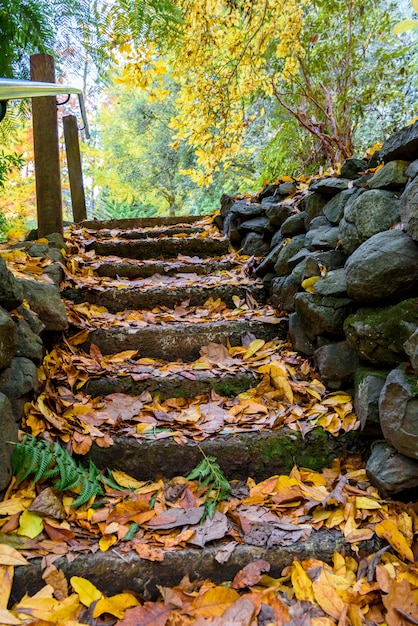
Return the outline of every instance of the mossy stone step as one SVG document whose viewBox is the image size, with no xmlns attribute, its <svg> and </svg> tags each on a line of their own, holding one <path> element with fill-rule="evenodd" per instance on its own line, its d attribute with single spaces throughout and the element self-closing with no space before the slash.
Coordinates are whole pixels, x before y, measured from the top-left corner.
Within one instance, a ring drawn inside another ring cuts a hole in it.
<svg viewBox="0 0 418 626">
<path fill-rule="evenodd" d="M 143 239 L 167 237 L 172 237 L 176 235 L 195 235 L 204 232 L 205 229 L 200 227 L 185 226 L 181 227 L 161 228 L 145 228 L 138 230 L 128 230 L 120 233 L 118 237 L 122 239 Z"/>
<path fill-rule="evenodd" d="M 171 361 L 192 361 L 200 357 L 200 348 L 211 343 L 218 343 L 226 345 L 228 338 L 232 346 L 242 345 L 242 339 L 248 332 L 267 341 L 277 338 L 285 340 L 287 333 L 287 322 L 283 320 L 277 324 L 254 320 L 228 320 L 230 321 L 199 323 L 176 323 L 164 325 L 150 325 L 143 327 L 130 327 L 116 326 L 109 328 L 98 328 L 90 331 L 88 340 L 83 344 L 82 348 L 88 351 L 92 342 L 97 346 L 103 354 L 113 354 L 126 350 L 138 350 L 140 356 Z"/>
<path fill-rule="evenodd" d="M 110 229 L 116 229 L 125 230 L 140 228 L 166 227 L 173 225 L 184 224 L 189 225 L 202 220 L 210 216 L 200 215 L 198 216 L 187 215 L 183 216 L 169 216 L 165 217 L 133 218 L 102 220 L 86 220 L 79 223 L 79 226 L 85 228 L 93 230 Z"/>
<path fill-rule="evenodd" d="M 193 371 L 194 379 L 173 373 L 165 377 L 155 374 L 141 380 L 135 379 L 131 376 L 90 377 L 83 387 L 83 391 L 93 397 L 110 395 L 116 393 L 123 393 L 129 395 L 139 395 L 146 390 L 153 396 L 158 395 L 162 401 L 169 398 L 188 398 L 210 393 L 212 390 L 221 396 L 228 397 L 234 396 L 247 390 L 257 384 L 257 380 L 253 373 L 246 371 L 231 373 L 225 373 L 215 376 L 208 371 Z"/>
<path fill-rule="evenodd" d="M 208 275 L 230 270 L 238 265 L 230 260 L 211 261 L 187 263 L 174 259 L 170 261 L 162 261 L 152 260 L 135 262 L 135 260 L 123 262 L 112 261 L 105 258 L 96 266 L 98 259 L 93 260 L 96 272 L 100 276 L 114 278 L 119 277 L 131 279 L 142 278 L 147 278 L 157 274 L 172 276 L 179 273 L 195 273 L 199 275 Z"/>
<path fill-rule="evenodd" d="M 227 562 L 220 564 L 215 557 L 223 544 L 216 542 L 202 548 L 186 548 L 181 550 L 167 551 L 162 562 L 141 559 L 134 551 L 121 554 L 117 548 L 104 552 L 91 553 L 77 556 L 74 560 L 69 562 L 65 556 L 54 561 L 54 565 L 69 579 L 73 576 L 86 577 L 102 592 L 109 596 L 128 590 L 139 593 L 147 600 L 155 600 L 158 595 L 157 586 L 171 587 L 179 584 L 183 576 L 188 575 L 191 580 L 200 579 L 209 579 L 216 583 L 232 580 L 239 570 L 255 560 L 261 559 L 270 563 L 269 575 L 276 578 L 280 577 L 283 568 L 291 565 L 294 561 L 314 557 L 332 565 L 333 552 L 352 554 L 351 545 L 346 543 L 342 533 L 335 530 L 314 530 L 308 538 L 288 546 L 273 545 L 268 547 L 240 544 L 236 546 Z M 30 565 L 15 567 L 14 578 L 11 597 L 12 601 L 18 601 L 27 593 L 31 595 L 37 592 L 46 582 L 42 579 L 41 558 L 30 560 Z M 374 536 L 371 540 L 357 543 L 359 548 L 369 554 L 374 553 L 382 547 L 383 541 Z"/>
<path fill-rule="evenodd" d="M 137 439 L 133 437 L 112 435 L 113 445 L 108 448 L 102 448 L 94 443 L 88 455 L 99 468 L 116 468 L 140 480 L 153 480 L 160 475 L 169 478 L 180 474 L 187 475 L 202 459 L 202 454 L 214 456 L 228 480 L 246 480 L 250 475 L 256 482 L 277 474 L 288 474 L 294 465 L 319 471 L 331 465 L 333 460 L 347 452 L 353 453 L 357 452 L 365 453 L 367 445 L 365 437 L 357 431 L 341 434 L 336 437 L 319 427 L 315 428 L 302 438 L 302 434 L 286 427 L 276 430 L 269 430 L 213 435 L 201 441 L 188 440 L 187 445 L 180 445 L 170 437 L 161 439 L 145 438 Z"/>
<path fill-rule="evenodd" d="M 76 303 L 88 302 L 95 305 L 104 306 L 112 313 L 127 310 L 150 310 L 162 306 L 173 308 L 178 304 L 187 300 L 190 306 L 197 306 L 202 305 L 210 298 L 215 300 L 220 298 L 229 308 L 234 307 L 233 299 L 234 295 L 243 301 L 249 294 L 260 306 L 266 302 L 266 293 L 263 285 L 251 285 L 247 286 L 229 285 L 206 286 L 202 282 L 200 286 L 195 285 L 178 287 L 172 286 L 154 287 L 144 289 L 137 285 L 121 289 L 109 287 L 100 287 L 96 288 L 86 287 L 65 288 L 61 294 L 64 298 L 71 300 Z"/>
<path fill-rule="evenodd" d="M 162 239 L 134 240 L 118 240 L 106 241 L 96 240 L 87 246 L 88 251 L 92 249 L 99 255 L 103 256 L 114 255 L 123 258 L 146 259 L 151 259 L 174 258 L 178 255 L 197 256 L 201 258 L 205 257 L 218 257 L 227 254 L 229 250 L 229 241 L 225 239 L 201 238 L 195 237 L 181 238 L 169 237 Z"/>
</svg>

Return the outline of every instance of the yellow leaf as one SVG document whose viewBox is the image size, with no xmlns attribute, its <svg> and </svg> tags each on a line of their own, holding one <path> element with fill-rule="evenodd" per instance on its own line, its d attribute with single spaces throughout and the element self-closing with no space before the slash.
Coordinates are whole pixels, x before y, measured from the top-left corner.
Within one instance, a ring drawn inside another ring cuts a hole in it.
<svg viewBox="0 0 418 626">
<path fill-rule="evenodd" d="M 0 623 L 6 625 L 17 625 L 21 624 L 21 620 L 19 619 L 6 609 L 0 609 Z"/>
<path fill-rule="evenodd" d="M 292 567 L 291 579 L 292 583 L 295 593 L 296 599 L 302 601 L 314 602 L 315 601 L 311 580 L 299 562 L 295 561 Z"/>
<path fill-rule="evenodd" d="M 320 575 L 312 584 L 313 592 L 317 603 L 325 613 L 338 620 L 344 610 L 344 603 L 338 593 L 333 586 L 332 577 L 327 575 L 326 571 L 322 568 Z"/>
<path fill-rule="evenodd" d="M 8 604 L 13 580 L 14 573 L 14 569 L 13 565 L 0 565 L 0 609 L 7 609 Z M 0 623 L 2 621 L 0 618 Z"/>
<path fill-rule="evenodd" d="M 10 546 L 4 544 L 0 544 L 0 565 L 28 565 L 29 563 L 17 550 Z"/>
<path fill-rule="evenodd" d="M 413 7 L 416 12 L 418 12 L 418 0 L 411 0 L 412 7 Z"/>
<path fill-rule="evenodd" d="M 94 602 L 101 599 L 103 596 L 101 592 L 89 581 L 81 577 L 73 576 L 70 580 L 73 589 L 78 595 L 81 603 L 88 607 Z"/>
<path fill-rule="evenodd" d="M 240 304 L 240 300 L 239 296 L 235 295 L 232 298 L 234 304 L 236 308 L 239 308 Z"/>
<path fill-rule="evenodd" d="M 346 393 L 339 392 L 339 393 L 327 395 L 322 401 L 322 404 L 329 406 L 342 405 L 352 402 L 352 398 L 350 394 Z"/>
<path fill-rule="evenodd" d="M 31 503 L 31 499 L 25 498 L 13 498 L 0 503 L 0 516 L 7 515 L 13 515 L 20 512 L 24 511 Z"/>
<path fill-rule="evenodd" d="M 100 540 L 99 541 L 99 547 L 102 552 L 106 551 L 113 545 L 117 542 L 117 538 L 116 535 L 110 534 L 108 535 L 102 536 Z"/>
<path fill-rule="evenodd" d="M 310 626 L 335 626 L 335 622 L 326 617 L 315 617 L 317 618 L 312 618 L 310 621 Z"/>
<path fill-rule="evenodd" d="M 107 598 L 103 598 L 97 602 L 93 612 L 93 618 L 96 619 L 104 613 L 108 613 L 119 619 L 123 617 L 126 610 L 131 607 L 138 606 L 139 604 L 138 600 L 130 593 L 123 593 Z"/>
<path fill-rule="evenodd" d="M 418 20 L 406 19 L 398 23 L 397 23 L 393 29 L 393 33 L 396 34 L 401 34 L 414 28 L 418 28 Z"/>
<path fill-rule="evenodd" d="M 194 614 L 206 617 L 222 616 L 226 609 L 234 602 L 239 599 L 239 595 L 235 590 L 225 587 L 217 586 L 196 597 L 190 606 L 189 611 Z"/>
<path fill-rule="evenodd" d="M 366 497 L 362 496 L 358 496 L 357 498 L 356 496 L 356 508 L 359 509 L 371 510 L 372 509 L 380 509 L 381 505 L 376 500 Z"/>
<path fill-rule="evenodd" d="M 47 622 L 50 622 L 51 615 L 58 603 L 54 598 L 48 597 L 31 597 L 25 596 L 22 601 L 17 604 L 14 608 L 14 611 L 18 614 L 22 614 L 29 615 L 39 620 L 43 620 Z"/>
<path fill-rule="evenodd" d="M 117 470 L 111 472 L 113 478 L 120 486 L 128 488 L 137 489 L 143 487 L 146 483 L 143 481 L 139 481 L 135 479 L 127 474 L 121 471 L 115 471 Z"/>
<path fill-rule="evenodd" d="M 310 293 L 315 293 L 314 284 L 322 277 L 318 276 L 313 276 L 302 281 L 301 286 L 304 290 Z"/>
<path fill-rule="evenodd" d="M 375 525 L 375 531 L 378 536 L 386 540 L 395 550 L 400 556 L 414 563 L 414 556 L 412 551 L 403 535 L 398 529 L 396 524 L 392 520 L 388 519 L 380 522 Z"/>
<path fill-rule="evenodd" d="M 17 534 L 22 535 L 28 537 L 32 539 L 38 536 L 43 530 L 44 526 L 42 518 L 38 515 L 25 510 L 20 517 L 20 521 L 18 531 L 17 529 Z"/>
<path fill-rule="evenodd" d="M 242 358 L 245 360 L 249 359 L 252 356 L 265 345 L 265 341 L 261 339 L 254 339 L 249 345 L 247 349 L 247 350 Z"/>
</svg>

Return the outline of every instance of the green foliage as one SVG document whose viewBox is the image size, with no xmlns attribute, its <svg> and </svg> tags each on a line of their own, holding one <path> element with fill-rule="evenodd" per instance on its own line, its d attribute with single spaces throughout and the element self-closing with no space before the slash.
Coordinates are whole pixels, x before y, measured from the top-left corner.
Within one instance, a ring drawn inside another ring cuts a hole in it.
<svg viewBox="0 0 418 626">
<path fill-rule="evenodd" d="M 220 468 L 215 457 L 205 455 L 203 451 L 201 450 L 204 457 L 200 463 L 189 473 L 186 480 L 198 480 L 199 489 L 207 488 L 206 496 L 204 504 L 205 510 L 202 521 L 208 516 L 212 519 L 218 502 L 228 497 L 231 491 L 231 486 Z"/>
<path fill-rule="evenodd" d="M 12 469 L 13 475 L 17 476 L 18 484 L 33 474 L 32 482 L 34 483 L 56 477 L 53 487 L 61 491 L 78 489 L 80 493 L 70 506 L 77 507 L 89 501 L 93 496 L 103 494 L 103 489 L 101 483 L 109 484 L 110 479 L 102 476 L 94 463 L 90 459 L 88 471 L 78 463 L 58 443 L 54 443 L 53 447 L 46 441 L 37 439 L 29 434 L 25 434 L 21 442 L 15 444 L 12 457 Z M 113 482 L 111 488 L 115 488 Z"/>
</svg>

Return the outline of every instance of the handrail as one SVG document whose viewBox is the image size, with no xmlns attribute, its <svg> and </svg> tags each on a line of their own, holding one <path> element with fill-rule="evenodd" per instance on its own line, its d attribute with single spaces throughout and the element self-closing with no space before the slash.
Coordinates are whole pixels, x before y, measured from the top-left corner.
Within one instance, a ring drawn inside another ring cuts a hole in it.
<svg viewBox="0 0 418 626">
<path fill-rule="evenodd" d="M 0 78 L 0 123 L 6 114 L 7 101 L 10 100 L 36 97 L 47 96 L 55 96 L 61 94 L 77 94 L 78 98 L 81 115 L 84 125 L 83 129 L 88 140 L 90 136 L 84 101 L 83 94 L 81 89 L 73 86 L 54 84 L 56 83 L 40 82 L 27 80 L 23 80 Z"/>
</svg>

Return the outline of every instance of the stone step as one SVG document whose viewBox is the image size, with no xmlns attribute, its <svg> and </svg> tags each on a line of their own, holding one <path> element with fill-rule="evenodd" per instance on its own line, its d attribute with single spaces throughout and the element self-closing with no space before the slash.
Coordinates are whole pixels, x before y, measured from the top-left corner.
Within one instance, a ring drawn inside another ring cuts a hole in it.
<svg viewBox="0 0 418 626">
<path fill-rule="evenodd" d="M 154 480 L 156 476 L 171 478 L 181 473 L 186 476 L 202 460 L 202 451 L 207 456 L 214 456 L 228 480 L 245 480 L 250 476 L 258 482 L 277 474 L 288 474 L 294 465 L 319 471 L 330 466 L 336 457 L 340 457 L 346 453 L 365 453 L 367 448 L 366 438 L 358 431 L 339 434 L 337 438 L 318 426 L 304 435 L 287 427 L 283 427 L 277 430 L 255 430 L 244 432 L 232 430 L 230 434 L 211 435 L 202 441 L 187 440 L 187 445 L 178 444 L 172 437 L 156 438 L 152 435 L 138 439 L 132 436 L 112 435 L 113 445 L 107 448 L 100 447 L 95 442 L 87 455 L 100 469 L 109 468 L 116 468 L 141 481 Z"/>
<path fill-rule="evenodd" d="M 115 312 L 127 310 L 151 310 L 157 307 L 165 307 L 172 308 L 181 302 L 188 301 L 190 306 L 196 306 L 203 305 L 208 298 L 216 299 L 220 298 L 228 307 L 234 307 L 233 298 L 237 296 L 240 300 L 245 300 L 249 296 L 259 304 L 264 304 L 266 300 L 266 293 L 263 285 L 253 285 L 243 286 L 226 284 L 213 286 L 202 283 L 198 285 L 176 287 L 175 284 L 163 287 L 143 288 L 137 285 L 121 289 L 117 287 L 67 287 L 60 294 L 65 298 L 77 303 L 88 302 L 95 305 L 104 306 L 111 312 Z"/>
<path fill-rule="evenodd" d="M 148 260 L 146 261 L 137 260 L 127 261 L 121 261 L 114 257 L 104 257 L 99 259 L 95 258 L 90 264 L 84 263 L 84 266 L 90 265 L 96 272 L 100 276 L 104 276 L 112 278 L 121 277 L 131 279 L 152 277 L 155 274 L 171 276 L 180 273 L 195 273 L 199 275 L 208 275 L 230 270 L 238 264 L 229 258 L 216 261 L 209 261 L 195 260 L 190 257 L 190 262 L 182 261 L 174 259 L 167 261 Z"/>
<path fill-rule="evenodd" d="M 355 556 L 350 545 L 345 542 L 344 535 L 339 531 L 333 529 L 313 531 L 307 539 L 286 546 L 274 545 L 268 547 L 243 544 L 238 544 L 232 552 L 228 560 L 221 564 L 216 559 L 217 553 L 224 544 L 213 542 L 203 548 L 184 548 L 180 550 L 166 551 L 163 562 L 142 559 L 132 550 L 127 553 L 122 553 L 116 548 L 103 552 L 90 553 L 78 556 L 69 562 L 65 556 L 54 560 L 54 566 L 63 571 L 68 580 L 73 576 L 87 578 L 103 593 L 109 597 L 127 590 L 141 594 L 148 601 L 157 599 L 158 593 L 157 586 L 169 587 L 177 585 L 185 575 L 189 576 L 190 580 L 201 579 L 209 579 L 216 583 L 232 581 L 237 572 L 250 563 L 259 559 L 267 561 L 271 566 L 269 577 L 280 578 L 284 567 L 290 566 L 295 560 L 300 561 L 313 556 L 332 565 L 334 552 Z M 29 565 L 15 567 L 12 591 L 12 599 L 20 600 L 26 593 L 33 596 L 46 582 L 42 579 L 41 558 L 31 559 Z M 355 544 L 362 552 L 370 554 L 378 551 L 384 543 L 374 535 L 372 539 Z"/>
<path fill-rule="evenodd" d="M 156 374 L 150 375 L 141 379 L 140 375 L 134 376 L 89 377 L 82 390 L 93 397 L 110 395 L 116 393 L 121 393 L 129 395 L 139 395 L 146 391 L 153 396 L 158 395 L 162 401 L 169 398 L 188 398 L 200 395 L 209 394 L 212 390 L 219 395 L 226 397 L 234 396 L 247 390 L 257 384 L 257 379 L 251 371 L 244 371 L 232 373 L 226 373 L 215 375 L 208 371 L 192 371 L 188 370 L 186 375 L 171 373 L 168 377 Z"/>
<path fill-rule="evenodd" d="M 86 250 L 94 250 L 99 255 L 105 256 L 112 255 L 118 256 L 122 258 L 149 259 L 175 258 L 179 255 L 197 256 L 201 258 L 224 256 L 229 250 L 229 241 L 226 239 L 202 238 L 194 237 L 182 238 L 168 237 L 161 239 L 133 240 L 120 240 L 122 239 L 107 241 L 95 240 L 86 246 Z"/>
<path fill-rule="evenodd" d="M 200 348 L 211 343 L 218 343 L 226 345 L 228 339 L 232 346 L 242 345 L 242 340 L 248 333 L 268 341 L 275 338 L 285 339 L 287 334 L 287 321 L 281 320 L 278 324 L 255 320 L 236 319 L 236 320 L 202 323 L 175 323 L 164 325 L 151 324 L 143 327 L 127 326 L 116 326 L 109 328 L 95 328 L 91 330 L 88 340 L 81 347 L 87 351 L 92 343 L 98 346 L 102 354 L 113 354 L 127 350 L 138 350 L 140 356 L 171 361 L 181 360 L 186 361 L 193 361 L 199 357 Z"/>
<path fill-rule="evenodd" d="M 180 226 L 181 227 L 161 228 L 145 228 L 138 230 L 129 230 L 121 232 L 117 236 L 122 239 L 130 239 L 134 240 L 139 239 L 150 239 L 166 237 L 171 237 L 181 235 L 187 236 L 194 235 L 204 232 L 206 230 L 200 227 Z M 103 240 L 105 238 L 102 234 Z"/>
<path fill-rule="evenodd" d="M 131 218 L 121 219 L 99 220 L 86 220 L 79 223 L 80 227 L 93 230 L 112 229 L 124 230 L 145 228 L 164 227 L 181 224 L 189 225 L 201 221 L 207 220 L 210 216 L 201 215 L 197 216 L 187 215 L 183 216 L 154 217 L 144 218 Z"/>
</svg>

